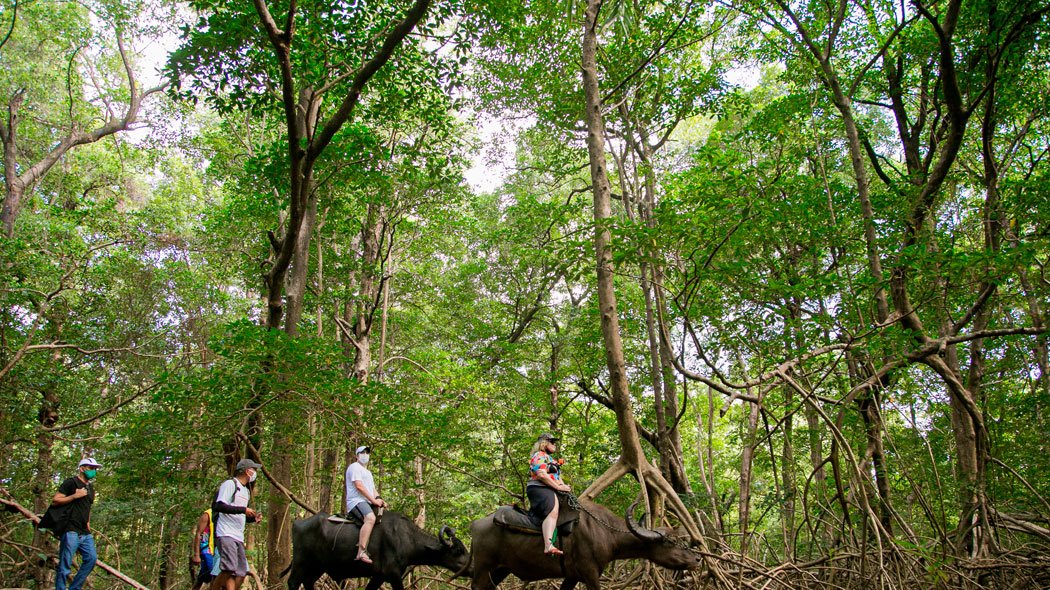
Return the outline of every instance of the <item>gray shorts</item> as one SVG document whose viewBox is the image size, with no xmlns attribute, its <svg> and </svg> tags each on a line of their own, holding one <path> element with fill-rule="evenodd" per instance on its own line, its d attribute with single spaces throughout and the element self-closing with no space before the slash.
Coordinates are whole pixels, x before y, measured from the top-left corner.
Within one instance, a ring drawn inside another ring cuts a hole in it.
<svg viewBox="0 0 1050 590">
<path fill-rule="evenodd" d="M 247 576 L 248 570 L 248 565 L 243 542 L 230 537 L 226 537 L 216 536 L 215 541 L 219 555 L 219 568 L 221 572 L 227 572 L 236 577 L 243 577 Z"/>
<path fill-rule="evenodd" d="M 373 514 L 374 512 L 370 503 L 366 502 L 360 502 L 349 512 L 352 514 L 356 514 L 363 522 L 368 514 Z"/>
</svg>

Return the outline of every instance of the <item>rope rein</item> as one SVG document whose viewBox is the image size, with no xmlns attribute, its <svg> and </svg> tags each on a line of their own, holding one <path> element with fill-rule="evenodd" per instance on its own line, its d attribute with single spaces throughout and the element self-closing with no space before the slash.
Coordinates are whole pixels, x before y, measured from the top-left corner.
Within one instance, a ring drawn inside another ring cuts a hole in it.
<svg viewBox="0 0 1050 590">
<path fill-rule="evenodd" d="M 627 534 L 632 534 L 630 530 L 626 530 L 615 527 L 608 523 L 585 507 L 582 503 L 572 492 L 558 492 L 564 497 L 566 506 L 570 509 L 587 514 L 605 528 L 618 533 Z"/>
</svg>

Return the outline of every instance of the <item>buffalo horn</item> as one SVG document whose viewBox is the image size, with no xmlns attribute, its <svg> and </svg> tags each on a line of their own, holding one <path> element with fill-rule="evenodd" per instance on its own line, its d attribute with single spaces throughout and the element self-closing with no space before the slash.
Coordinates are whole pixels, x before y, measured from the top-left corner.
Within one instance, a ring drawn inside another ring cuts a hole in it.
<svg viewBox="0 0 1050 590">
<path fill-rule="evenodd" d="M 447 525 L 444 525 L 439 532 L 439 538 L 443 545 L 451 547 L 452 545 L 451 538 L 455 538 L 455 534 L 453 529 Z"/>
<path fill-rule="evenodd" d="M 629 507 L 625 516 L 626 525 L 631 533 L 637 537 L 643 540 L 655 542 L 663 540 L 664 535 L 656 531 L 636 526 L 633 522 L 633 517 L 634 511 L 640 501 L 635 500 Z"/>
</svg>

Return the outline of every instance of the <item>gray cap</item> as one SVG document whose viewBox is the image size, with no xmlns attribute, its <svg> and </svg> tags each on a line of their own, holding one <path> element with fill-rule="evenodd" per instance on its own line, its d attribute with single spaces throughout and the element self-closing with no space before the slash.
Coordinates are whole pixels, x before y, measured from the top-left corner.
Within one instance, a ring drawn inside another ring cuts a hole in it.
<svg viewBox="0 0 1050 590">
<path fill-rule="evenodd" d="M 370 451 L 370 447 L 366 445 L 363 445 L 356 448 L 355 454 L 359 455 L 363 453 L 368 452 Z"/>
<path fill-rule="evenodd" d="M 545 440 L 550 442 L 555 443 L 559 442 L 560 438 L 555 436 L 550 433 L 542 433 L 537 439 L 537 441 L 541 441 Z"/>
<path fill-rule="evenodd" d="M 91 457 L 86 457 L 81 460 L 78 464 L 78 468 L 82 466 L 101 467 L 101 465 Z"/>
<path fill-rule="evenodd" d="M 241 472 L 245 471 L 250 468 L 255 469 L 260 469 L 262 465 L 248 458 L 244 458 L 237 462 L 235 469 L 235 472 Z"/>
</svg>

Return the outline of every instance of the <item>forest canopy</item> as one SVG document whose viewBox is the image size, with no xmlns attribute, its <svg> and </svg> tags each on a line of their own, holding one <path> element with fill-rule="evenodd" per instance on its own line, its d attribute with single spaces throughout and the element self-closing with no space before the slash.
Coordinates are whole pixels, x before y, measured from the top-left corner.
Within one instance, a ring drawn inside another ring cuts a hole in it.
<svg viewBox="0 0 1050 590">
<path fill-rule="evenodd" d="M 431 532 L 447 525 L 470 546 L 469 525 L 502 505 L 526 502 L 530 450 L 542 432 L 555 433 L 572 492 L 622 515 L 636 501 L 648 527 L 671 526 L 704 564 L 685 573 L 627 560 L 605 570 L 604 587 L 757 588 L 1010 588 L 1050 586 L 1050 363 L 1045 315 L 1050 304 L 1050 27 L 1047 0 L 681 2 L 448 0 L 185 2 L 5 0 L 0 5 L 0 133 L 4 195 L 0 217 L 0 504 L 0 586 L 39 589 L 53 586 L 57 542 L 31 525 L 84 456 L 101 462 L 91 522 L 101 559 L 119 574 L 95 572 L 92 587 L 188 588 L 187 560 L 195 521 L 242 457 L 263 463 L 251 504 L 265 516 L 247 537 L 254 586 L 284 588 L 294 519 L 344 509 L 344 474 L 358 446 L 369 445 L 377 487 L 390 507 Z M 408 574 L 405 587 L 463 588 L 468 583 L 423 567 Z"/>
</svg>

